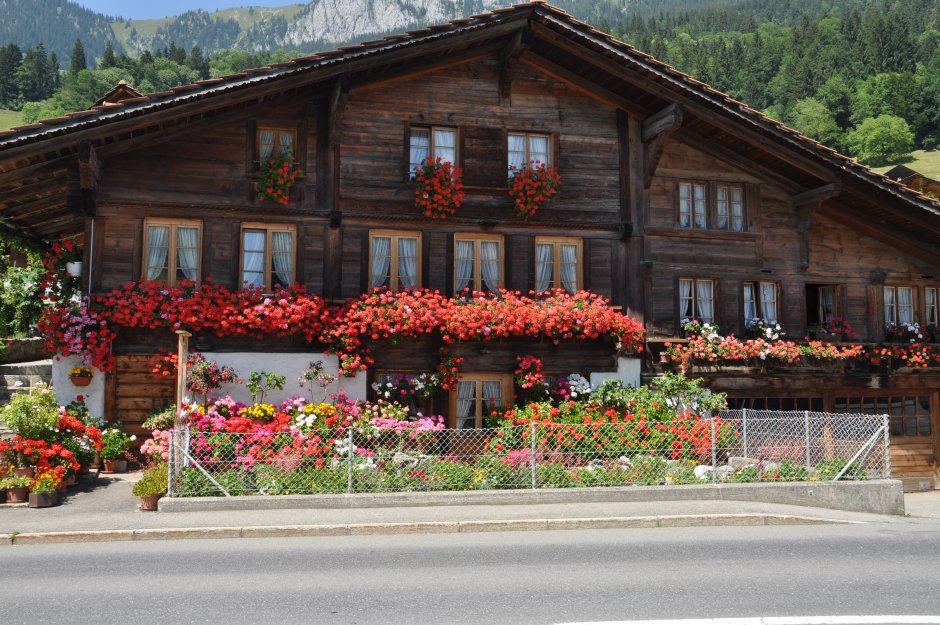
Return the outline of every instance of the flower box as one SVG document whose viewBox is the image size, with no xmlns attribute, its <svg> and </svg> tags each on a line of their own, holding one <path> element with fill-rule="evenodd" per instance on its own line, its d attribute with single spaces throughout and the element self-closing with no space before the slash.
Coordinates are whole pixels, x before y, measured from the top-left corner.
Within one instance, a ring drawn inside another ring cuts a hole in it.
<svg viewBox="0 0 940 625">
<path fill-rule="evenodd" d="M 93 378 L 90 376 L 70 376 L 70 380 L 73 385 L 77 387 L 85 387 L 89 386 Z"/>
<path fill-rule="evenodd" d="M 59 504 L 58 493 L 54 491 L 53 492 L 35 493 L 29 493 L 28 500 L 28 507 L 33 508 L 42 508 L 55 506 Z"/>
</svg>

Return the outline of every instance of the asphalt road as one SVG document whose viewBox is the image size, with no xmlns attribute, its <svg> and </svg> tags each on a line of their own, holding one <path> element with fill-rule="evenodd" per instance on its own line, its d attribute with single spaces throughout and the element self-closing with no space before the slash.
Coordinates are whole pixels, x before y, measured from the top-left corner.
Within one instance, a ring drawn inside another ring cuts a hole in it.
<svg viewBox="0 0 940 625">
<path fill-rule="evenodd" d="M 280 539 L 200 540 L 18 546 L 0 548 L 0 622 L 4 625 L 51 623 L 89 624 L 128 623 L 273 623 L 357 624 L 422 623 L 546 623 L 763 616 L 940 614 L 940 533 L 936 525 L 877 525 L 749 527 L 531 532 Z"/>
</svg>

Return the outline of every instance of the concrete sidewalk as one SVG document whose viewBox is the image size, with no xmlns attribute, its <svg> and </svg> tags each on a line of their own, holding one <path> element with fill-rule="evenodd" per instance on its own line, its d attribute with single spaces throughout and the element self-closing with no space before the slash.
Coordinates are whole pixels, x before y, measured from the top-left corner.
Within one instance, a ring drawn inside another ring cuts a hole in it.
<svg viewBox="0 0 940 625">
<path fill-rule="evenodd" d="M 73 488 L 59 507 L 40 509 L 0 506 L 0 545 L 75 541 L 168 539 L 189 537 L 212 538 L 362 534 L 421 533 L 633 527 L 655 527 L 829 523 L 928 523 L 940 527 L 940 491 L 907 494 L 908 516 L 881 515 L 799 506 L 744 501 L 698 500 L 645 502 L 590 502 L 514 505 L 468 505 L 258 510 L 214 510 L 149 513 L 137 511 L 137 499 L 130 493 L 136 474 L 100 476 L 96 484 Z"/>
</svg>

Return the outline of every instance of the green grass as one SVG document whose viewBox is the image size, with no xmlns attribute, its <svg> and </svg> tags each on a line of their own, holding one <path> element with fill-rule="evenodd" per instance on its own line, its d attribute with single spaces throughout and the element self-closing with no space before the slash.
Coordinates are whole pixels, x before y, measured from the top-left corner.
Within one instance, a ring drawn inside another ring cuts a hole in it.
<svg viewBox="0 0 940 625">
<path fill-rule="evenodd" d="M 901 164 L 923 175 L 936 180 L 940 180 L 940 151 L 929 151 L 919 150 L 912 153 L 910 158 L 888 166 L 883 167 L 873 168 L 876 172 L 884 173 L 896 165 Z"/>
<path fill-rule="evenodd" d="M 5 130 L 15 126 L 21 125 L 22 121 L 21 122 L 22 117 L 20 112 L 3 109 L 0 109 L 0 130 Z"/>
</svg>

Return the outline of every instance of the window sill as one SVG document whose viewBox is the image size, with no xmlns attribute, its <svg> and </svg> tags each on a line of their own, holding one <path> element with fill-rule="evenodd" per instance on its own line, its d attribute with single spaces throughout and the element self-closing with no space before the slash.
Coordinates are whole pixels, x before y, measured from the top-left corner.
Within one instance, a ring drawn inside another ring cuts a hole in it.
<svg viewBox="0 0 940 625">
<path fill-rule="evenodd" d="M 676 228 L 647 227 L 644 234 L 656 236 L 680 236 L 688 238 L 714 240 L 745 241 L 753 241 L 758 239 L 760 235 L 754 231 L 742 232 L 736 232 L 721 230 L 710 230 L 690 229 L 675 227 Z"/>
</svg>

